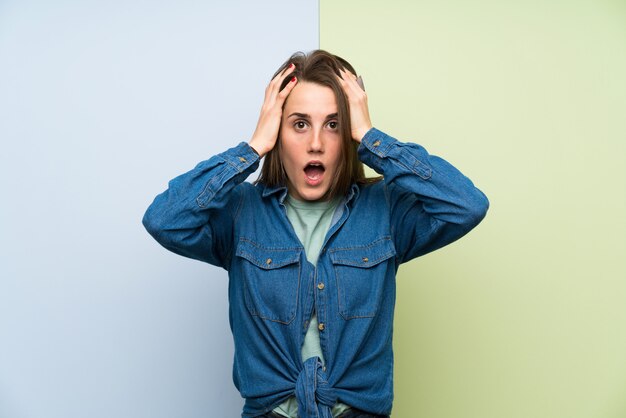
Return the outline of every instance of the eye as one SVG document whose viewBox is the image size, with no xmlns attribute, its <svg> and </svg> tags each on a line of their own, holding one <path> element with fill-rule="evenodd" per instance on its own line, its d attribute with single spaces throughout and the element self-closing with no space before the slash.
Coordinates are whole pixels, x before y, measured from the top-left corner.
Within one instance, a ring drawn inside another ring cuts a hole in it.
<svg viewBox="0 0 626 418">
<path fill-rule="evenodd" d="M 299 120 L 294 123 L 294 127 L 298 130 L 302 130 L 306 128 L 308 125 L 307 121 Z"/>
<path fill-rule="evenodd" d="M 329 121 L 327 125 L 328 125 L 329 128 L 333 130 L 337 130 L 338 128 L 338 122 L 336 121 Z"/>
</svg>

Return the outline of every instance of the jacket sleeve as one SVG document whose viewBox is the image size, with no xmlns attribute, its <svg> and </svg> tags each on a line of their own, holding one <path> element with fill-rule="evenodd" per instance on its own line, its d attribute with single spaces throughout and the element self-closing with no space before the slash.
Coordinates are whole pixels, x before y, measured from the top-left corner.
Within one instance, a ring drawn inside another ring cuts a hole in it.
<svg viewBox="0 0 626 418">
<path fill-rule="evenodd" d="M 259 166 L 259 157 L 249 145 L 243 142 L 238 145 L 205 161 L 199 163 L 194 169 L 175 178 L 169 182 L 168 189 L 157 196 L 147 210 L 143 218 L 143 224 L 149 233 L 164 247 L 177 254 L 226 268 L 232 255 L 233 227 L 243 197 L 242 182 Z"/>
<path fill-rule="evenodd" d="M 443 159 L 428 154 L 424 148 L 414 143 L 403 143 L 372 127 L 364 137 L 358 149 L 360 160 L 384 177 L 391 216 L 390 223 L 399 263 L 404 262 L 442 247 L 456 240 L 466 234 L 484 218 L 489 206 L 488 199 L 471 181 L 458 170 Z"/>
</svg>

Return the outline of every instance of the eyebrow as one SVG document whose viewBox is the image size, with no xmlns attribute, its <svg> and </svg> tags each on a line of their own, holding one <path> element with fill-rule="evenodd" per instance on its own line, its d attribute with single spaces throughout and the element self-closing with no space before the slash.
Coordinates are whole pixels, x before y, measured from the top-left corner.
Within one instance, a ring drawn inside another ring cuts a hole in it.
<svg viewBox="0 0 626 418">
<path fill-rule="evenodd" d="M 303 113 L 294 112 L 287 117 L 290 118 L 294 116 L 306 119 L 311 119 L 310 115 Z M 338 113 L 333 113 L 326 116 L 326 119 L 336 118 L 338 115 Z"/>
</svg>

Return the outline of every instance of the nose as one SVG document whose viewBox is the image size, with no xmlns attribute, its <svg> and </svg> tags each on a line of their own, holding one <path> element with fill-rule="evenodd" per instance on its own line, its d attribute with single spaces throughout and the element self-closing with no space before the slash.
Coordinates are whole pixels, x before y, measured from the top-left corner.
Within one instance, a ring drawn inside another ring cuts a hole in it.
<svg viewBox="0 0 626 418">
<path fill-rule="evenodd" d="M 321 129 L 314 129 L 311 133 L 308 144 L 308 151 L 315 153 L 320 153 L 324 151 L 324 147 L 322 134 Z"/>
</svg>

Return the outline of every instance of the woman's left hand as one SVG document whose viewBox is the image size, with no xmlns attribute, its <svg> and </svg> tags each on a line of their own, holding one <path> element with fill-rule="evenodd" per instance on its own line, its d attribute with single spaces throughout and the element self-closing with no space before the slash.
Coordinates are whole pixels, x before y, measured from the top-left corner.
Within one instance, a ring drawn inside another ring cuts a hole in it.
<svg viewBox="0 0 626 418">
<path fill-rule="evenodd" d="M 367 94 L 359 84 L 355 75 L 344 69 L 340 69 L 341 75 L 339 80 L 348 99 L 350 110 L 351 132 L 352 138 L 356 141 L 360 143 L 365 134 L 373 127 L 370 119 L 367 100 Z"/>
</svg>

